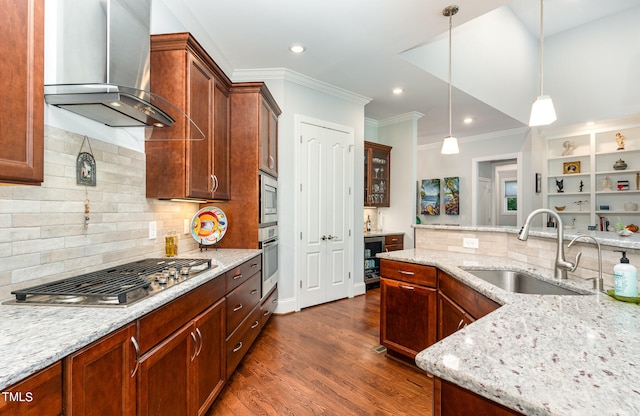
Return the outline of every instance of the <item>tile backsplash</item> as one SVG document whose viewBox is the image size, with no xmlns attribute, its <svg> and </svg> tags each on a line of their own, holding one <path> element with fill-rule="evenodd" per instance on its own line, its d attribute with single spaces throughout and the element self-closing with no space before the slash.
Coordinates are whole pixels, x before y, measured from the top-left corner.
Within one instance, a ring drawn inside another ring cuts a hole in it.
<svg viewBox="0 0 640 416">
<path fill-rule="evenodd" d="M 45 179 L 41 186 L 0 186 L 0 300 L 11 297 L 10 291 L 17 289 L 152 256 L 164 257 L 164 237 L 170 231 L 176 231 L 179 237 L 179 253 L 197 248 L 196 242 L 187 234 L 183 234 L 183 219 L 191 219 L 199 207 L 194 203 L 155 200 L 145 198 L 145 154 L 104 142 L 94 138 L 89 138 L 96 162 L 97 186 L 76 185 L 76 160 L 82 146 L 83 136 L 48 126 L 45 131 Z M 157 225 L 157 238 L 149 239 L 149 221 L 155 221 Z M 90 210 L 88 228 L 84 227 L 85 201 L 88 197 Z M 89 151 L 86 143 L 81 151 Z"/>
</svg>

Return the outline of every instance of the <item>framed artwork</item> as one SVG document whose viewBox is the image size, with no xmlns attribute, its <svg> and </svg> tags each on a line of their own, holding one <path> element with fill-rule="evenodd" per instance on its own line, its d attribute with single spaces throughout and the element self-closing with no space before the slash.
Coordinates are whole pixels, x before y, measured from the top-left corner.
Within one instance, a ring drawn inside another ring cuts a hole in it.
<svg viewBox="0 0 640 416">
<path fill-rule="evenodd" d="M 443 186 L 444 202 L 445 214 L 450 215 L 459 215 L 459 177 L 445 177 Z"/>
<path fill-rule="evenodd" d="M 419 203 L 418 210 L 419 210 L 418 214 L 430 216 L 440 215 L 440 179 L 424 179 L 419 187 L 419 192 L 418 199 Z"/>
<path fill-rule="evenodd" d="M 564 162 L 563 165 L 563 174 L 573 174 L 580 173 L 580 161 L 573 161 L 571 162 Z"/>
<path fill-rule="evenodd" d="M 541 178 L 541 174 L 539 173 L 535 173 L 535 193 L 541 193 L 541 183 L 542 185 Z"/>
</svg>

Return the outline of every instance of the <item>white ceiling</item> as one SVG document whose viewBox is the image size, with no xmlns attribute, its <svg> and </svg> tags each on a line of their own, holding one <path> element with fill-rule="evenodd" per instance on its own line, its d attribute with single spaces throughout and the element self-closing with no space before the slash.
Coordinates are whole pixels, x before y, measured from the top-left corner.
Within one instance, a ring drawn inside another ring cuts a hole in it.
<svg viewBox="0 0 640 416">
<path fill-rule="evenodd" d="M 175 13 L 178 7 L 187 7 L 199 21 L 232 69 L 285 68 L 372 99 L 365 107 L 365 117 L 380 120 L 415 111 L 426 115 L 417 122 L 419 143 L 436 141 L 448 133 L 447 83 L 400 57 L 401 53 L 432 41 L 448 32 L 448 18 L 442 16 L 442 10 L 453 2 L 446 0 L 306 0 L 235 0 L 231 1 L 193 0 L 163 0 Z M 639 5 L 639 0 L 545 0 L 545 37 Z M 470 95 L 454 89 L 453 98 L 453 131 L 456 136 L 463 137 L 525 126 L 523 122 L 510 117 Z M 453 18 L 455 50 L 455 28 L 499 7 L 509 7 L 533 37 L 537 38 L 539 31 L 539 2 L 535 0 L 456 0 L 461 11 Z M 307 51 L 299 56 L 292 55 L 287 48 L 294 43 L 306 45 Z M 402 87 L 406 93 L 395 97 L 390 91 L 395 87 Z M 462 124 L 462 118 L 472 116 L 475 122 L 470 125 Z M 536 86 L 538 79 L 531 79 Z"/>
</svg>

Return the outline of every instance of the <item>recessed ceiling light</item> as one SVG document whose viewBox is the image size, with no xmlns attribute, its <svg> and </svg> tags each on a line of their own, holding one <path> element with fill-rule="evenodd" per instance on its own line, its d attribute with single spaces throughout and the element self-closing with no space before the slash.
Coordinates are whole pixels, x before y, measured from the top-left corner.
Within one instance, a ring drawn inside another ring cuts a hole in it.
<svg viewBox="0 0 640 416">
<path fill-rule="evenodd" d="M 303 53 L 306 49 L 303 45 L 298 44 L 294 44 L 289 47 L 289 49 L 290 51 L 295 54 L 299 54 Z"/>
<path fill-rule="evenodd" d="M 403 89 L 398 87 L 399 88 L 395 88 L 392 90 L 393 94 L 398 95 L 403 93 L 404 91 Z"/>
<path fill-rule="evenodd" d="M 590 127 L 595 125 L 595 122 L 591 121 L 587 122 L 586 125 Z"/>
<path fill-rule="evenodd" d="M 466 124 L 469 124 L 473 122 L 473 118 L 469 117 L 466 118 L 462 121 Z"/>
</svg>

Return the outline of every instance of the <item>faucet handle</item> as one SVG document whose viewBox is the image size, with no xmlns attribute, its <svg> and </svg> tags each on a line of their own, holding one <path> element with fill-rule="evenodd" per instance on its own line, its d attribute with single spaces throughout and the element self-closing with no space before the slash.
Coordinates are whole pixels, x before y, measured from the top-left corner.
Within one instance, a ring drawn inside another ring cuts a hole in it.
<svg viewBox="0 0 640 416">
<path fill-rule="evenodd" d="M 578 252 L 576 256 L 575 264 L 565 260 L 559 260 L 557 264 L 557 267 L 563 270 L 569 271 L 571 272 L 575 271 L 578 266 L 580 258 L 581 258 L 582 252 Z"/>
</svg>

